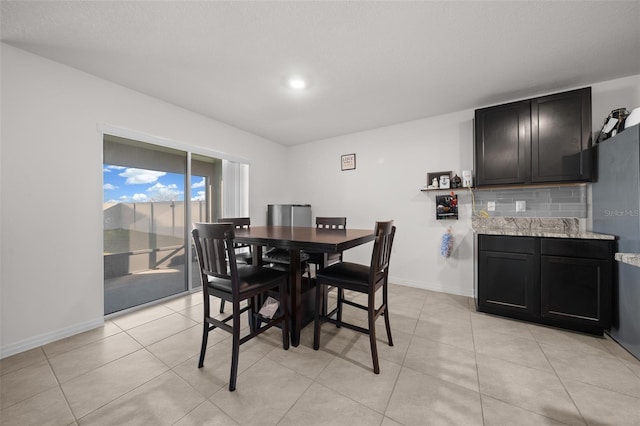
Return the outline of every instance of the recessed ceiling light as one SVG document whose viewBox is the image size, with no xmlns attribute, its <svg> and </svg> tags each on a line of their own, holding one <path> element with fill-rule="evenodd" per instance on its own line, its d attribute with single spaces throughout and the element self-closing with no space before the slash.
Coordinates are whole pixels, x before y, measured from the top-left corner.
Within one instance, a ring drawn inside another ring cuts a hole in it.
<svg viewBox="0 0 640 426">
<path fill-rule="evenodd" d="M 287 81 L 287 85 L 291 88 L 297 90 L 302 90 L 306 88 L 307 86 L 307 81 L 303 78 L 299 76 L 291 76 Z"/>
</svg>

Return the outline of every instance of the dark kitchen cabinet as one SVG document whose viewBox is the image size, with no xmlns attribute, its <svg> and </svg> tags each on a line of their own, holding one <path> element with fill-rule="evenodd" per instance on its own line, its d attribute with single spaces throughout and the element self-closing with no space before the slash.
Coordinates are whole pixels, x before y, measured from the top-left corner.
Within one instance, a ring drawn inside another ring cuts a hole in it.
<svg viewBox="0 0 640 426">
<path fill-rule="evenodd" d="M 600 335 L 611 326 L 614 240 L 600 240 L 478 235 L 478 310 L 484 312 Z"/>
<path fill-rule="evenodd" d="M 536 239 L 531 237 L 504 237 L 479 235 L 478 277 L 479 284 L 478 293 L 478 302 L 484 312 L 502 314 L 506 312 L 512 316 L 522 319 L 532 319 L 539 312 L 540 306 L 539 280 L 538 275 L 539 267 L 538 262 L 539 256 Z"/>
<path fill-rule="evenodd" d="M 477 185 L 525 184 L 530 181 L 531 147 L 531 106 L 529 101 L 524 101 L 477 110 L 475 114 L 476 137 L 475 141 Z"/>
<path fill-rule="evenodd" d="M 531 156 L 531 183 L 558 182 L 579 182 L 592 180 L 593 154 L 591 147 L 591 88 L 586 88 L 542 97 L 531 100 L 531 123 L 532 133 Z"/>
<path fill-rule="evenodd" d="M 613 241 L 562 239 L 541 239 L 540 281 L 541 285 L 541 316 L 553 323 L 563 324 L 568 323 L 578 326 L 592 327 L 596 329 L 611 328 L 613 264 Z"/>
<path fill-rule="evenodd" d="M 585 182 L 593 180 L 593 151 L 591 145 L 591 87 L 475 110 L 475 162 L 477 186 L 504 185 L 518 185 L 544 183 Z"/>
</svg>

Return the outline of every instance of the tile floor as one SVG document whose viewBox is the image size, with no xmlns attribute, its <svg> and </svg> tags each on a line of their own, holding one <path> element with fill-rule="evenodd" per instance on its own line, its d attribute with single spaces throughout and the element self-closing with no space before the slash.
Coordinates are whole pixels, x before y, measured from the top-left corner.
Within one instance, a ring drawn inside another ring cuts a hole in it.
<svg viewBox="0 0 640 426">
<path fill-rule="evenodd" d="M 312 327 L 304 328 L 301 346 L 285 351 L 281 348 L 279 330 L 273 329 L 241 347 L 237 390 L 231 394 L 227 389 L 230 360 L 230 335 L 217 331 L 211 334 L 204 369 L 196 368 L 200 341 L 201 293 L 190 295 L 113 319 L 100 328 L 1 360 L 1 425 L 133 424 L 138 425 L 386 425 L 640 425 L 640 363 L 607 337 L 600 338 L 475 313 L 472 299 L 394 285 L 390 286 L 390 315 L 395 347 L 386 346 L 383 321 L 379 321 L 381 375 L 373 375 L 367 337 L 329 324 L 323 325 L 320 351 L 312 350 Z M 348 315 L 351 321 L 363 321 L 360 312 Z"/>
</svg>

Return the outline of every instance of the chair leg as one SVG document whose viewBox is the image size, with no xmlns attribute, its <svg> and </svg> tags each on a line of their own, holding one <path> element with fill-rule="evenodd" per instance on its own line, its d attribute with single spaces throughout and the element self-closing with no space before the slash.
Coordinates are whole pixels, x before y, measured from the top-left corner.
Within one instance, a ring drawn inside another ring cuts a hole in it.
<svg viewBox="0 0 640 426">
<path fill-rule="evenodd" d="M 282 309 L 283 319 L 282 331 L 283 343 L 283 349 L 288 350 L 290 345 L 289 316 L 289 311 L 288 306 L 289 304 L 287 294 L 287 282 L 285 281 L 280 284 L 280 305 Z"/>
<path fill-rule="evenodd" d="M 327 286 L 323 289 L 322 294 L 322 315 L 326 317 L 328 312 L 328 299 L 330 290 L 328 286 Z"/>
<path fill-rule="evenodd" d="M 369 296 L 368 317 L 370 345 L 373 364 L 373 369 L 375 374 L 379 374 L 380 370 L 377 349 L 376 335 L 375 322 L 375 293 Z"/>
<path fill-rule="evenodd" d="M 387 287 L 388 286 L 384 285 L 383 290 L 383 302 L 384 310 L 383 314 L 385 323 L 386 330 L 388 341 L 389 346 L 394 346 L 393 343 L 390 326 L 389 315 L 388 304 L 387 291 Z"/>
<path fill-rule="evenodd" d="M 209 328 L 209 324 L 205 321 L 204 320 L 204 324 L 202 340 L 200 355 L 198 366 L 198 368 L 202 368 L 203 366 L 206 350 L 208 340 Z"/>
<path fill-rule="evenodd" d="M 225 300 L 223 299 L 221 299 L 219 311 L 219 313 L 224 313 Z"/>
<path fill-rule="evenodd" d="M 336 327 L 339 328 L 341 327 L 342 319 L 342 312 L 344 296 L 344 289 L 342 288 L 338 288 L 337 291 L 337 309 L 336 318 L 337 324 L 336 322 Z"/>
<path fill-rule="evenodd" d="M 240 316 L 236 314 L 239 310 L 239 303 L 235 302 L 234 305 L 233 330 L 232 331 L 232 354 L 231 367 L 229 387 L 229 391 L 234 391 L 236 387 L 237 375 L 239 359 L 240 337 Z"/>
<path fill-rule="evenodd" d="M 390 324 L 388 314 L 389 314 L 387 306 L 385 306 L 385 312 L 383 313 L 386 329 L 388 341 L 389 346 L 394 346 L 391 333 Z"/>
<path fill-rule="evenodd" d="M 257 315 L 259 308 L 261 300 L 258 299 L 258 295 L 246 300 L 249 305 L 248 311 L 247 309 L 250 332 L 254 332 L 261 327 L 261 321 L 259 315 Z"/>
<path fill-rule="evenodd" d="M 322 291 L 322 284 L 316 281 L 315 307 L 314 322 L 314 337 L 313 346 L 314 350 L 319 350 L 320 326 L 320 311 L 321 307 L 320 302 Z"/>
</svg>

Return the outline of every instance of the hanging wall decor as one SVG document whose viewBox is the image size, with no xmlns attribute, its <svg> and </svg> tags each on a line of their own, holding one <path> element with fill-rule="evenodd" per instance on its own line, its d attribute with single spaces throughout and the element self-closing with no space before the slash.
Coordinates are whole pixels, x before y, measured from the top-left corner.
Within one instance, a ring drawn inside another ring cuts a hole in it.
<svg viewBox="0 0 640 426">
<path fill-rule="evenodd" d="M 458 219 L 458 200 L 457 195 L 452 192 L 448 195 L 436 195 L 436 220 L 451 219 Z"/>
<path fill-rule="evenodd" d="M 341 155 L 341 170 L 343 171 L 348 170 L 352 170 L 356 169 L 356 154 L 355 153 L 351 154 Z"/>
<path fill-rule="evenodd" d="M 446 258 L 450 257 L 453 250 L 454 238 L 450 227 L 447 232 L 442 236 L 441 245 L 441 255 Z"/>
</svg>

